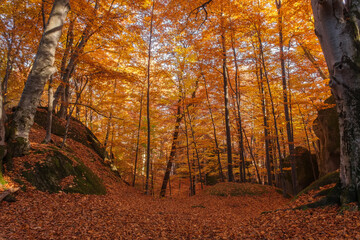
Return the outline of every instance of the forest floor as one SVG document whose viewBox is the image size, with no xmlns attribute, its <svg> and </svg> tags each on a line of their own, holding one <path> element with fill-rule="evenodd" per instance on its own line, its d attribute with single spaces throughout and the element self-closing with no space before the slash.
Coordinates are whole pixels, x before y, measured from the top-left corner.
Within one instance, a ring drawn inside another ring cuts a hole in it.
<svg viewBox="0 0 360 240">
<path fill-rule="evenodd" d="M 150 239 L 289 239 L 322 239 L 326 238 L 335 239 L 360 239 L 360 212 L 350 205 L 348 209 L 341 209 L 335 205 L 322 208 L 301 210 L 293 210 L 297 206 L 315 201 L 314 190 L 292 202 L 268 186 L 266 193 L 261 194 L 238 196 L 214 196 L 205 191 L 191 197 L 175 197 L 159 198 L 145 195 L 139 191 L 126 185 L 105 166 L 98 161 L 89 161 L 97 154 L 69 138 L 68 143 L 91 169 L 104 180 L 107 190 L 107 194 L 102 196 L 60 193 L 50 194 L 38 191 L 29 186 L 26 191 L 19 191 L 16 197 L 18 201 L 11 203 L 4 201 L 0 203 L 0 239 Z M 33 148 L 45 147 L 38 142 L 43 138 L 44 133 L 41 129 L 33 128 Z M 18 162 L 32 159 L 30 155 L 14 160 Z M 53 135 L 56 144 L 62 140 Z M 253 185 L 255 189 L 260 185 Z"/>
</svg>

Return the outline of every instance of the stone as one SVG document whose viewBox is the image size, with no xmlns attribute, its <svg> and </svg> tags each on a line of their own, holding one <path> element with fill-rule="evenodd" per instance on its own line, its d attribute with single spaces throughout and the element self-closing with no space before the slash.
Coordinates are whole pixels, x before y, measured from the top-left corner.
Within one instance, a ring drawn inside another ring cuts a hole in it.
<svg viewBox="0 0 360 240">
<path fill-rule="evenodd" d="M 298 192 L 302 190 L 308 186 L 318 178 L 319 172 L 315 154 L 311 154 L 307 148 L 301 147 L 296 147 L 294 151 L 294 158 L 296 162 L 297 178 L 297 183 L 298 187 L 297 190 Z M 284 166 L 285 184 L 287 193 L 292 193 L 292 183 L 290 163 L 290 155 L 284 159 Z"/>
<path fill-rule="evenodd" d="M 106 194 L 106 189 L 101 179 L 95 174 L 77 158 L 71 159 L 60 152 L 61 151 L 52 150 L 43 161 L 36 163 L 33 167 L 29 164 L 23 165 L 28 169 L 22 172 L 22 175 L 25 179 L 39 190 L 44 192 L 55 193 L 62 191 L 68 193 L 94 194 L 98 195 L 102 195 Z M 68 184 L 63 184 L 64 180 L 70 181 Z"/>
<path fill-rule="evenodd" d="M 320 156 L 318 162 L 320 176 L 323 176 L 336 170 L 339 169 L 340 163 L 340 137 L 338 117 L 336 106 L 332 106 L 334 107 L 323 109 L 318 111 L 318 117 L 314 120 L 313 124 L 313 128 L 314 132 L 319 139 L 319 146 Z M 325 103 L 330 104 L 335 104 L 335 100 L 333 96 L 332 96 L 326 100 Z"/>
</svg>

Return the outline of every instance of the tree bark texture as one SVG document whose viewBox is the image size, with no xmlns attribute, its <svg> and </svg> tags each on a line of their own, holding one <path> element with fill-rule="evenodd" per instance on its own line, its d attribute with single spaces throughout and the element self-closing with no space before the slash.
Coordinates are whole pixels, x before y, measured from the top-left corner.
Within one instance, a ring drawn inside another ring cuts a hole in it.
<svg viewBox="0 0 360 240">
<path fill-rule="evenodd" d="M 63 27 L 67 14 L 70 9 L 69 0 L 55 0 L 49 18 L 48 22 L 39 45 L 33 66 L 27 80 L 17 109 L 14 116 L 13 127 L 11 135 L 11 140 L 14 144 L 13 152 L 14 156 L 18 156 L 28 151 L 30 146 L 29 141 L 29 133 L 34 121 L 34 116 L 46 83 L 50 76 L 56 72 L 56 68 L 53 66 L 55 59 L 55 55 L 56 47 L 61 36 Z"/>
<path fill-rule="evenodd" d="M 359 0 L 346 1 L 338 0 L 312 0 L 312 7 L 314 16 L 316 33 L 320 41 L 324 53 L 330 76 L 330 86 L 336 101 L 339 117 L 340 139 L 340 178 L 342 190 L 340 200 L 342 204 L 360 200 L 360 33 L 359 29 L 360 25 L 360 4 Z"/>
</svg>

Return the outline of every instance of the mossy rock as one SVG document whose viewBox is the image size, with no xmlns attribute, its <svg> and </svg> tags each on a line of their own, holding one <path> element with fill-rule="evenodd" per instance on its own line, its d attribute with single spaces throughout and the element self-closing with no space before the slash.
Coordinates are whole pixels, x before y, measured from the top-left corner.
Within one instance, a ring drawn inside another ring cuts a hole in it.
<svg viewBox="0 0 360 240">
<path fill-rule="evenodd" d="M 34 164 L 36 166 L 24 166 L 29 169 L 22 173 L 23 177 L 40 191 L 52 193 L 56 193 L 61 191 L 69 193 L 94 194 L 99 195 L 106 194 L 106 189 L 102 182 L 102 180 L 96 175 L 78 159 L 72 160 L 60 152 L 58 151 L 52 151 L 43 162 Z M 63 180 L 69 177 L 72 182 L 63 187 Z"/>
<path fill-rule="evenodd" d="M 5 179 L 4 181 L 1 171 L 0 174 L 0 185 L 2 185 L 6 184 Z"/>
<path fill-rule="evenodd" d="M 294 199 L 297 199 L 300 195 L 305 194 L 312 190 L 317 190 L 324 186 L 331 184 L 338 183 L 340 182 L 340 178 L 338 170 L 333 172 L 328 174 L 322 177 L 311 184 L 299 193 L 297 195 Z"/>
<path fill-rule="evenodd" d="M 257 195 L 261 195 L 269 191 L 268 186 L 261 185 L 257 184 L 243 183 L 220 183 L 213 186 L 206 190 L 206 193 L 210 195 L 221 196 L 242 196 L 249 195 L 253 196 Z"/>
</svg>

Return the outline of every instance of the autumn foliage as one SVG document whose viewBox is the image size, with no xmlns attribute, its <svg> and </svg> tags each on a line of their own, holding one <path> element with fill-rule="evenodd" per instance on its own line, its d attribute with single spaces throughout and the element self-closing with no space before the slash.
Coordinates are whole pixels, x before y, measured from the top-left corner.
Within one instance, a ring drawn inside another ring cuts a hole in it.
<svg viewBox="0 0 360 240">
<path fill-rule="evenodd" d="M 356 232 L 358 212 L 346 212 L 344 218 L 348 228 L 340 232 L 338 208 L 331 207 L 318 211 L 292 210 L 299 206 L 316 200 L 314 191 L 289 204 L 281 195 L 295 195 L 301 190 L 297 186 L 296 165 L 293 157 L 296 147 L 302 147 L 319 158 L 321 152 L 312 126 L 319 110 L 333 106 L 324 102 L 330 95 L 328 72 L 322 51 L 315 34 L 310 0 L 282 0 L 246 1 L 216 0 L 204 1 L 138 0 L 134 1 L 94 0 L 70 0 L 71 9 L 66 18 L 56 52 L 54 65 L 57 71 L 49 78 L 38 105 L 54 115 L 64 129 L 64 136 L 50 132 L 44 144 L 46 126 L 35 124 L 30 133 L 31 154 L 13 159 L 15 170 L 7 166 L 0 177 L 0 191 L 17 186 L 11 178 L 24 161 L 42 161 L 30 155 L 35 151 L 55 147 L 65 152 L 75 148 L 75 155 L 80 158 L 96 155 L 96 163 L 83 161 L 102 178 L 109 193 L 105 196 L 91 196 L 56 194 L 50 197 L 31 188 L 26 194 L 20 194 L 16 210 L 12 210 L 9 203 L 2 203 L 0 221 L 5 231 L 0 231 L 0 238 L 13 234 L 14 238 L 83 238 L 87 237 L 112 238 L 144 237 L 161 238 L 274 238 L 281 236 L 288 238 L 301 237 L 304 230 L 309 234 L 304 237 L 324 237 L 318 228 L 326 227 L 332 237 L 360 237 Z M 0 73 L 4 108 L 10 118 L 5 127 L 11 129 L 12 115 L 18 105 L 27 79 L 34 65 L 34 61 L 51 13 L 53 1 L 37 0 L 2 0 L 0 8 Z M 68 138 L 69 125 L 87 132 L 85 126 L 93 133 L 101 144 L 96 151 L 87 144 L 78 142 L 74 135 Z M 109 163 L 127 185 L 132 185 L 135 190 L 119 182 L 101 162 Z M 34 214 L 24 225 L 20 216 Z M 199 195 L 183 202 L 184 196 Z M 69 185 L 74 180 L 69 178 L 62 184 Z M 48 216 L 35 224 L 40 215 Z M 139 191 L 157 197 L 142 196 Z M 313 169 L 314 180 L 318 177 Z M 39 209 L 35 214 L 31 208 Z"/>
</svg>

